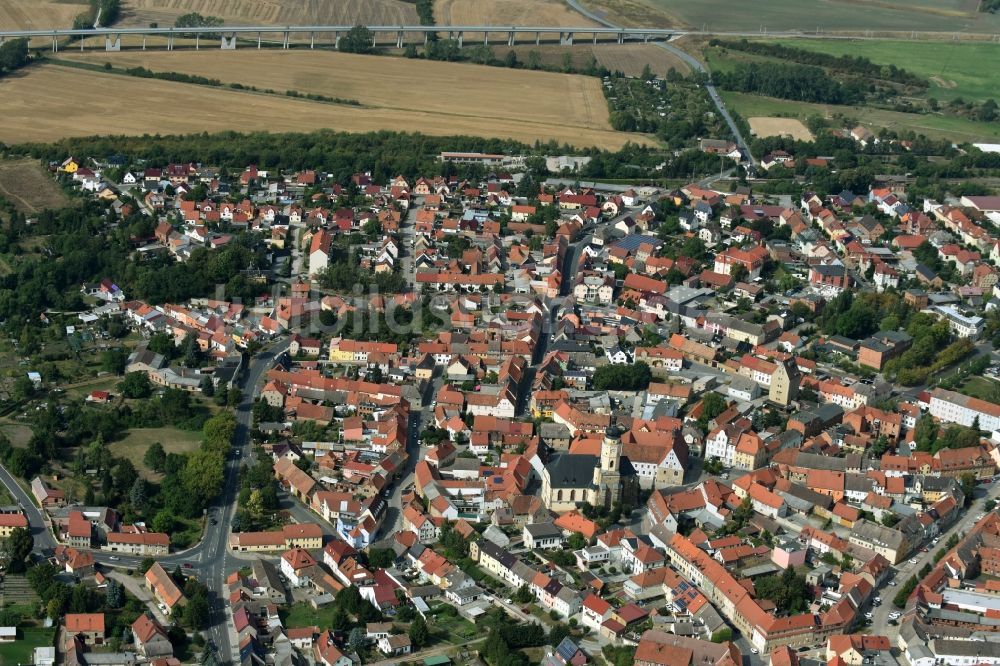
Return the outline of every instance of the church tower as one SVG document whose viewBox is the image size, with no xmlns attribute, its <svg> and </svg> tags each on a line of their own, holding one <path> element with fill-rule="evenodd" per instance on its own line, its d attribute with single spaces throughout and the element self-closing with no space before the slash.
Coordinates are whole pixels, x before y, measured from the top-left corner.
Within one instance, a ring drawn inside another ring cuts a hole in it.
<svg viewBox="0 0 1000 666">
<path fill-rule="evenodd" d="M 618 426 L 613 423 L 606 430 L 601 448 L 600 463 L 594 472 L 594 484 L 596 488 L 596 496 L 593 504 L 609 508 L 620 499 L 621 489 L 621 475 L 620 468 L 623 446 L 621 440 L 621 434 Z"/>
</svg>

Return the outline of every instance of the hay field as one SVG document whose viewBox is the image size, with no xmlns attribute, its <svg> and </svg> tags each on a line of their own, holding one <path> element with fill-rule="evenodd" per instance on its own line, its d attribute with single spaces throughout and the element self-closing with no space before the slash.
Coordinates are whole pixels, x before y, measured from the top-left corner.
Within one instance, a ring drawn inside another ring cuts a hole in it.
<svg viewBox="0 0 1000 666">
<path fill-rule="evenodd" d="M 25 73 L 0 79 L 0 142 L 52 141 L 66 136 L 172 134 L 222 130 L 301 132 L 324 128 L 348 132 L 387 130 L 418 132 L 439 136 L 462 135 L 511 138 L 525 142 L 554 140 L 575 145 L 618 149 L 628 141 L 649 143 L 645 136 L 611 131 L 607 111 L 597 79 L 443 63 L 413 62 L 422 68 L 421 77 L 380 76 L 381 70 L 396 63 L 385 58 L 329 54 L 314 63 L 310 73 L 293 70 L 305 54 L 265 52 L 258 54 L 244 52 L 226 60 L 243 76 L 242 81 L 264 87 L 286 78 L 274 88 L 292 87 L 362 100 L 366 107 L 329 104 L 151 79 L 144 79 L 50 65 L 35 66 Z M 180 69 L 183 60 L 199 61 L 216 76 L 227 69 L 209 67 L 220 53 L 178 53 L 165 69 Z"/>
<path fill-rule="evenodd" d="M 806 126 L 798 119 L 774 117 L 758 117 L 748 118 L 752 133 L 758 137 L 789 136 L 797 140 L 806 141 L 811 141 L 813 136 Z"/>
<path fill-rule="evenodd" d="M 644 65 L 648 63 L 654 72 L 662 77 L 672 67 L 682 74 L 687 75 L 691 69 L 682 60 L 673 54 L 652 44 L 627 44 L 601 43 L 597 45 L 582 43 L 578 43 L 571 46 L 541 45 L 517 45 L 512 49 L 505 46 L 496 46 L 493 51 L 501 58 L 510 50 L 516 51 L 519 60 L 526 62 L 531 51 L 538 52 L 542 65 L 561 68 L 565 52 L 571 54 L 575 67 L 580 68 L 585 66 L 591 56 L 601 65 L 613 72 L 620 71 L 629 76 L 637 76 L 642 72 Z"/>
<path fill-rule="evenodd" d="M 589 77 L 488 67 L 459 63 L 431 62 L 381 56 L 367 56 L 331 52 L 279 51 L 207 52 L 142 52 L 65 54 L 69 58 L 99 64 L 110 61 L 116 66 L 142 66 L 153 70 L 183 72 L 282 91 L 289 90 L 357 100 L 367 107 L 405 113 L 420 112 L 439 114 L 444 123 L 453 118 L 478 118 L 486 121 L 555 124 L 576 129 L 610 131 L 609 115 L 599 80 Z"/>
<path fill-rule="evenodd" d="M 575 27 L 592 26 L 597 25 L 573 10 L 560 0 L 434 0 L 434 15 L 436 24 L 443 26 L 450 25 L 499 25 L 522 26 L 562 26 Z"/>
<path fill-rule="evenodd" d="M 68 204 L 68 199 L 59 186 L 42 168 L 35 159 L 0 159 L 0 195 L 12 202 L 19 211 L 26 214 L 37 213 L 47 208 L 60 208 Z"/>
<path fill-rule="evenodd" d="M 400 0 L 124 0 L 120 25 L 145 27 L 156 21 L 161 27 L 172 26 L 178 16 L 191 12 L 220 17 L 229 25 L 353 25 L 359 23 L 370 24 L 415 24 L 419 22 L 414 5 Z"/>
<path fill-rule="evenodd" d="M 75 17 L 87 9 L 87 0 L 0 0 L 0 30 L 28 30 L 54 28 L 70 28 Z"/>
</svg>

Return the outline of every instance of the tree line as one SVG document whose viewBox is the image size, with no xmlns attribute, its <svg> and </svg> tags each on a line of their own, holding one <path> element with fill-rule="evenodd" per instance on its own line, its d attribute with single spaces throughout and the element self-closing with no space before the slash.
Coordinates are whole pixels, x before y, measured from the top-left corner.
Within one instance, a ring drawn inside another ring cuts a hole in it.
<svg viewBox="0 0 1000 666">
<path fill-rule="evenodd" d="M 28 48 L 28 40 L 23 38 L 6 41 L 0 45 L 0 76 L 8 74 L 29 64 L 31 60 Z"/>
<path fill-rule="evenodd" d="M 719 47 L 756 55 L 775 58 L 779 60 L 814 66 L 872 79 L 880 79 L 906 85 L 925 89 L 930 85 L 927 80 L 894 64 L 880 65 L 865 57 L 848 55 L 838 56 L 783 45 L 743 39 L 739 40 L 728 40 L 712 39 L 709 44 L 714 47 Z"/>
<path fill-rule="evenodd" d="M 856 83 L 842 83 L 834 79 L 821 68 L 791 63 L 739 62 L 733 70 L 713 73 L 713 80 L 723 89 L 805 102 L 847 105 L 864 101 L 864 90 Z"/>
</svg>

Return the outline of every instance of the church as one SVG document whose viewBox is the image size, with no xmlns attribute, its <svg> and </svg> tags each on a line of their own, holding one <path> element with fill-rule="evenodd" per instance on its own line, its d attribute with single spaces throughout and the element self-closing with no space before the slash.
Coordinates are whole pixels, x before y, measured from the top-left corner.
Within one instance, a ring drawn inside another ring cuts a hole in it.
<svg viewBox="0 0 1000 666">
<path fill-rule="evenodd" d="M 638 499 L 638 476 L 628 457 L 622 455 L 621 433 L 617 425 L 611 424 L 607 429 L 602 443 L 600 455 L 559 453 L 545 466 L 542 476 L 542 501 L 549 510 L 559 513 L 577 508 L 583 504 L 588 503 L 596 507 L 610 508 L 615 502 L 635 506 Z"/>
</svg>

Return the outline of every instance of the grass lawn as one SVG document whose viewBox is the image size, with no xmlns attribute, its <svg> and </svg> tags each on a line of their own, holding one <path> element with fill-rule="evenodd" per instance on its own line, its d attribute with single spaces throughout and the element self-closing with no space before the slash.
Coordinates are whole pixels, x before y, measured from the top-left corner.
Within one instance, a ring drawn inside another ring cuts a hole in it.
<svg viewBox="0 0 1000 666">
<path fill-rule="evenodd" d="M 852 118 L 864 125 L 876 129 L 885 127 L 900 131 L 908 130 L 934 138 L 942 138 L 963 141 L 994 141 L 1000 138 L 1000 123 L 984 123 L 946 116 L 911 114 L 863 107 L 817 104 L 793 101 L 742 93 L 719 91 L 728 106 L 745 118 L 757 116 L 773 116 L 803 119 L 816 114 L 829 119 L 837 114 Z"/>
<path fill-rule="evenodd" d="M 124 439 L 110 444 L 108 448 L 114 456 L 128 458 L 145 478 L 154 478 L 158 476 L 144 465 L 143 458 L 147 449 L 155 442 L 161 443 L 167 453 L 187 453 L 197 449 L 201 441 L 201 431 L 187 431 L 168 426 L 160 428 L 137 428 L 130 430 L 128 435 Z"/>
<path fill-rule="evenodd" d="M 293 605 L 285 614 L 282 619 L 284 626 L 294 628 L 312 626 L 318 626 L 321 628 L 329 628 L 332 624 L 332 620 L 335 606 L 331 604 L 323 608 L 315 609 L 309 604 L 305 602 L 300 602 Z"/>
<path fill-rule="evenodd" d="M 434 636 L 457 646 L 465 643 L 481 634 L 481 630 L 468 620 L 458 615 L 453 607 L 446 605 L 441 605 L 431 608 L 431 614 L 432 619 L 428 624 Z M 445 609 L 451 609 L 455 614 L 445 611 Z"/>
<path fill-rule="evenodd" d="M 0 645 L 0 666 L 14 666 L 18 664 L 28 664 L 32 663 L 33 648 L 54 645 L 55 628 L 20 628 L 18 632 L 18 639 L 12 643 Z"/>
<path fill-rule="evenodd" d="M 32 434 L 31 427 L 25 424 L 5 419 L 0 424 L 0 430 L 10 441 L 13 447 L 26 447 L 31 438 Z"/>
<path fill-rule="evenodd" d="M 968 379 L 963 383 L 959 390 L 963 394 L 984 400 L 994 402 L 1000 401 L 1000 382 L 982 377 L 976 376 Z"/>
<path fill-rule="evenodd" d="M 864 57 L 880 64 L 895 64 L 913 73 L 929 79 L 931 85 L 926 95 L 943 101 L 961 97 L 967 100 L 982 100 L 999 97 L 1000 69 L 997 65 L 1000 49 L 994 42 L 942 42 L 923 40 L 916 44 L 912 41 L 882 40 L 797 40 L 778 40 L 783 45 L 839 56 L 845 55 Z"/>
</svg>

